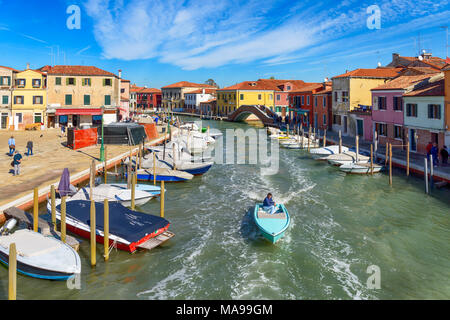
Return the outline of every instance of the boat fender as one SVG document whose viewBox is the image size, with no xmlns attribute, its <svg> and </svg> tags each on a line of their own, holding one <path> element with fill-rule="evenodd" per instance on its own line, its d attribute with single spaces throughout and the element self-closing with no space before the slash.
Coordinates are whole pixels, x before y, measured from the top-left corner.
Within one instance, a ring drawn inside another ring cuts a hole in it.
<svg viewBox="0 0 450 320">
<path fill-rule="evenodd" d="M 9 234 L 12 229 L 16 226 L 17 222 L 17 220 L 13 218 L 11 218 L 6 222 L 0 230 L 0 234 L 2 235 L 6 235 Z"/>
</svg>

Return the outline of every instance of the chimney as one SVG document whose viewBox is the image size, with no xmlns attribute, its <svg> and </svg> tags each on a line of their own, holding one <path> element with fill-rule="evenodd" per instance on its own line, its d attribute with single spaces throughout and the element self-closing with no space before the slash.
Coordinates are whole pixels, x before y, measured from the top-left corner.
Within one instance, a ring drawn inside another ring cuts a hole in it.
<svg viewBox="0 0 450 320">
<path fill-rule="evenodd" d="M 26 69 L 29 70 L 30 68 L 30 63 L 27 63 L 27 65 Z"/>
<path fill-rule="evenodd" d="M 396 62 L 398 61 L 400 56 L 399 55 L 398 53 L 393 53 L 392 56 L 392 62 Z"/>
<path fill-rule="evenodd" d="M 118 71 L 118 76 L 120 80 L 122 77 L 122 71 L 120 68 Z"/>
<path fill-rule="evenodd" d="M 203 87 L 202 92 L 203 96 L 205 93 L 205 89 Z"/>
</svg>

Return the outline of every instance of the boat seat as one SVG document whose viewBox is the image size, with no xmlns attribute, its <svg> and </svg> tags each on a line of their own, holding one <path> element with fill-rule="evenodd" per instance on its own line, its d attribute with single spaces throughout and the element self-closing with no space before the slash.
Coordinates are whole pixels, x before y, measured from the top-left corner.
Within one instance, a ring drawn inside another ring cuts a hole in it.
<svg viewBox="0 0 450 320">
<path fill-rule="evenodd" d="M 56 241 L 50 241 L 45 237 L 41 235 L 25 229 L 17 231 L 10 235 L 0 237 L 0 245 L 4 248 L 9 248 L 10 244 L 15 243 L 16 245 L 17 254 L 21 256 L 27 257 L 31 257 L 41 255 L 58 249 L 62 245 Z"/>
<path fill-rule="evenodd" d="M 257 214 L 259 219 L 286 219 L 286 214 L 281 210 L 280 210 L 273 214 L 269 214 L 269 213 L 260 208 Z"/>
</svg>

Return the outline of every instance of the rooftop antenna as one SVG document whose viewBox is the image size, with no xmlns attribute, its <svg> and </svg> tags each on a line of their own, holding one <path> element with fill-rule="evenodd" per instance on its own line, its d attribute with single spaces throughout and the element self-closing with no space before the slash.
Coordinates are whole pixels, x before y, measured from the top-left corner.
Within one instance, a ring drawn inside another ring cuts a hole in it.
<svg viewBox="0 0 450 320">
<path fill-rule="evenodd" d="M 448 26 L 442 26 L 439 28 L 445 29 L 446 33 L 446 58 L 448 58 L 449 57 L 448 52 L 449 45 L 448 42 Z"/>
</svg>

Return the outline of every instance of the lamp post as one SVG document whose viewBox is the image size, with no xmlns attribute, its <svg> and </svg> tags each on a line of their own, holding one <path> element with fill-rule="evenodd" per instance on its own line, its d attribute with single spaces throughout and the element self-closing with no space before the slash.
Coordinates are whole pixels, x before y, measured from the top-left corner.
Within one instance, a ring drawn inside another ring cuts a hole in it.
<svg viewBox="0 0 450 320">
<path fill-rule="evenodd" d="M 104 162 L 105 158 L 104 141 L 104 111 L 105 107 L 103 106 L 101 107 L 102 111 L 101 128 L 101 140 L 100 157 L 100 162 Z"/>
</svg>

